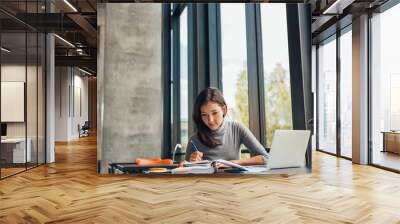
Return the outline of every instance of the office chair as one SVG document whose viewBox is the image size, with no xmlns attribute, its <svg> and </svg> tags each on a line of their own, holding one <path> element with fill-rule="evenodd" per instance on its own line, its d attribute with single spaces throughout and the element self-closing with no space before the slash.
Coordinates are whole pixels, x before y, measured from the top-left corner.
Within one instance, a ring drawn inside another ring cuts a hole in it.
<svg viewBox="0 0 400 224">
<path fill-rule="evenodd" d="M 79 134 L 79 138 L 82 137 L 86 137 L 88 136 L 88 132 L 90 128 L 89 121 L 85 121 L 84 125 L 81 128 L 79 124 L 78 123 Z"/>
</svg>

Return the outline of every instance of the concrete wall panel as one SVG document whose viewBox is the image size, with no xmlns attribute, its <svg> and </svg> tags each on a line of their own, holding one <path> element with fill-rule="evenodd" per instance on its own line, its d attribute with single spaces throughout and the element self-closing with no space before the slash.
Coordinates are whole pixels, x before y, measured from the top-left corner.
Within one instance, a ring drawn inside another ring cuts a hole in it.
<svg viewBox="0 0 400 224">
<path fill-rule="evenodd" d="M 100 23 L 100 54 L 103 54 L 98 63 L 100 73 L 98 79 L 98 92 L 100 99 L 98 113 L 102 124 L 98 124 L 98 129 L 102 127 L 100 138 L 101 157 L 101 173 L 107 173 L 108 162 L 133 162 L 136 157 L 161 156 L 162 132 L 161 59 L 161 4 L 105 4 L 103 10 L 99 10 L 98 15 Z"/>
</svg>

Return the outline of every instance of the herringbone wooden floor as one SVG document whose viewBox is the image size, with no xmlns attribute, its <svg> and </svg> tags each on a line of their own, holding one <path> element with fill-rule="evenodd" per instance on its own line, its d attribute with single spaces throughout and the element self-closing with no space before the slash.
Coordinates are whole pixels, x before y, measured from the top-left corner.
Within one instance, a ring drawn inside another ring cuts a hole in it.
<svg viewBox="0 0 400 224">
<path fill-rule="evenodd" d="M 258 177 L 251 176 L 205 177 L 162 177 L 112 176 L 97 176 L 96 171 L 96 142 L 94 136 L 66 144 L 57 144 L 56 151 L 57 163 L 40 167 L 7 179 L 0 181 L 0 223 L 375 223 L 400 223 L 400 175 L 372 167 L 355 165 L 348 161 L 317 152 L 313 156 L 313 173 L 288 176 L 275 175 Z"/>
</svg>

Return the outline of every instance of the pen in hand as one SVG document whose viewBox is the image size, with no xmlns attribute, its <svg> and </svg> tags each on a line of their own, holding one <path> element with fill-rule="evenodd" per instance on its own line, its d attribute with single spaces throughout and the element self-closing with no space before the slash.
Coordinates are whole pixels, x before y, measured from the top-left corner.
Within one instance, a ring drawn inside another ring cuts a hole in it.
<svg viewBox="0 0 400 224">
<path fill-rule="evenodd" d="M 193 140 L 190 140 L 190 144 L 191 143 L 195 150 L 195 151 L 199 151 L 197 147 L 194 143 Z"/>
<path fill-rule="evenodd" d="M 199 161 L 202 159 L 203 153 L 199 151 L 199 150 L 192 140 L 190 140 L 191 145 L 192 144 L 194 151 L 191 155 L 190 160 L 190 162 Z"/>
</svg>

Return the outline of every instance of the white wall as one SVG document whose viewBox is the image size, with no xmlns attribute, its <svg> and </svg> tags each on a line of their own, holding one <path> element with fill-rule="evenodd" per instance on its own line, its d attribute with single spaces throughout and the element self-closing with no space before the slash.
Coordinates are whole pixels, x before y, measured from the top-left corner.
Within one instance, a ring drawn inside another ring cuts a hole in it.
<svg viewBox="0 0 400 224">
<path fill-rule="evenodd" d="M 25 82 L 5 82 L 1 81 L 1 108 L 5 108 L 7 110 L 1 110 L 1 122 L 24 122 L 24 118 L 25 86 Z"/>
<path fill-rule="evenodd" d="M 56 67 L 55 70 L 55 141 L 67 141 L 68 137 L 67 133 L 68 133 L 67 117 L 69 116 L 68 107 L 68 102 L 69 98 L 68 93 L 69 78 L 67 74 L 69 69 L 66 67 Z"/>
<path fill-rule="evenodd" d="M 1 68 L 1 81 L 18 81 L 25 82 L 26 69 L 25 65 L 2 65 Z M 7 136 L 10 137 L 25 137 L 25 122 L 10 122 L 12 123 L 7 123 Z M 8 108 L 1 108 L 1 110 L 5 110 Z M 27 71 L 31 70 L 30 66 Z M 29 71 L 28 74 L 32 74 Z"/>
<path fill-rule="evenodd" d="M 83 125 L 88 119 L 88 77 L 75 68 L 69 67 L 56 67 L 55 89 L 55 141 L 67 141 L 79 138 L 78 128 L 78 124 Z M 81 111 L 80 113 L 79 107 L 81 107 Z"/>
<path fill-rule="evenodd" d="M 8 81 L 13 82 L 11 81 L 26 82 L 25 78 L 27 73 L 28 83 L 29 85 L 27 89 L 27 103 L 28 137 L 29 137 L 30 133 L 36 133 L 36 122 L 37 118 L 36 111 L 37 104 L 36 93 L 36 66 L 29 66 L 21 65 L 12 64 L 8 65 L 1 65 L 1 81 L 7 82 Z M 25 127 L 27 122 L 7 122 L 7 137 L 25 137 Z M 1 108 L 1 110 L 7 110 L 7 108 Z"/>
<path fill-rule="evenodd" d="M 86 76 L 83 77 L 81 72 L 75 69 L 74 72 L 74 80 L 73 84 L 75 92 L 72 94 L 76 94 L 71 98 L 75 101 L 71 104 L 75 106 L 72 109 L 71 130 L 70 134 L 72 138 L 78 138 L 79 136 L 78 129 L 77 127 L 79 123 L 81 126 L 86 122 L 84 121 L 88 121 L 88 77 Z M 77 92 L 80 91 L 80 93 Z M 78 110 L 80 109 L 81 111 Z"/>
</svg>

